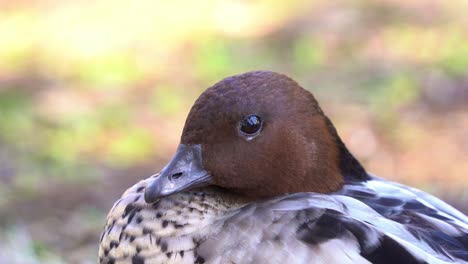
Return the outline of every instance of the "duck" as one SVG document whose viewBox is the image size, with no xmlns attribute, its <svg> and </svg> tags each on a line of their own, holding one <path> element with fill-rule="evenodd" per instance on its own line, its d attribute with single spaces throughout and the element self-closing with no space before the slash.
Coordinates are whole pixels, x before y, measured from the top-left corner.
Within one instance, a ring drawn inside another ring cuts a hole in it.
<svg viewBox="0 0 468 264">
<path fill-rule="evenodd" d="M 423 191 L 378 177 L 366 171 L 344 144 L 331 121 L 324 113 L 313 95 L 288 76 L 270 71 L 253 71 L 225 78 L 203 92 L 193 105 L 185 122 L 179 145 L 174 156 L 160 172 L 140 181 L 126 191 L 109 212 L 104 230 L 101 236 L 97 262 L 103 264 L 206 263 L 455 263 L 468 263 L 468 217 L 440 199 Z"/>
</svg>

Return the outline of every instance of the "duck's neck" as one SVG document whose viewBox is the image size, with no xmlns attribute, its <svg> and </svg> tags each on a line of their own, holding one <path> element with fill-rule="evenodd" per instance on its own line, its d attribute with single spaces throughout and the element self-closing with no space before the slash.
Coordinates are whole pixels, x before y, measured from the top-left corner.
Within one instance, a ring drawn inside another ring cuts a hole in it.
<svg viewBox="0 0 468 264">
<path fill-rule="evenodd" d="M 326 123 L 330 132 L 335 139 L 338 149 L 339 169 L 345 180 L 347 182 L 365 181 L 369 179 L 369 176 L 364 168 L 360 163 L 351 153 L 345 145 L 339 136 L 335 128 L 329 118 L 325 116 Z"/>
<path fill-rule="evenodd" d="M 219 231 L 223 226 L 222 219 L 236 212 L 237 208 L 243 206 L 242 200 L 230 194 L 220 191 L 213 187 L 208 187 L 181 192 L 164 198 L 153 204 L 147 204 L 143 197 L 145 187 L 154 180 L 154 176 L 138 183 L 126 191 L 122 197 L 114 206 L 109 213 L 106 228 L 101 238 L 101 242 L 99 251 L 100 263 L 114 263 L 118 259 L 128 259 L 129 254 L 136 254 L 132 259 L 133 263 L 142 263 L 146 259 L 148 263 L 173 263 L 174 259 L 183 258 L 186 263 L 203 263 L 202 258 L 198 257 L 197 249 L 201 241 Z"/>
</svg>

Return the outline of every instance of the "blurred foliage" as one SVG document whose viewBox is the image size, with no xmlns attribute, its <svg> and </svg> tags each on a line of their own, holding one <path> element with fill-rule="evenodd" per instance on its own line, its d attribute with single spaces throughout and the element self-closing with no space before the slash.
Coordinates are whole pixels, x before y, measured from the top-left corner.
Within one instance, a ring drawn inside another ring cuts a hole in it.
<svg viewBox="0 0 468 264">
<path fill-rule="evenodd" d="M 322 0 L 192 1 L 114 1 L 106 0 L 92 1 L 22 0 L 0 2 L 0 214 L 9 215 L 0 222 L 7 230 L 8 243 L 0 251 L 0 258 L 8 245 L 16 245 L 38 260 L 24 260 L 18 255 L 18 263 L 60 263 L 62 258 L 72 263 L 94 263 L 96 238 L 91 235 L 100 232 L 99 223 L 86 228 L 82 222 L 101 217 L 119 194 L 136 179 L 158 170 L 177 145 L 185 117 L 197 95 L 223 77 L 252 70 L 263 69 L 286 73 L 314 92 L 333 119 L 347 144 L 371 171 L 438 193 L 450 191 L 461 201 L 467 201 L 468 143 L 468 35 L 467 2 L 462 0 L 444 1 L 440 0 L 326 1 Z M 82 218 L 78 235 L 66 233 L 62 236 L 81 242 L 63 245 L 37 229 L 56 228 L 43 222 L 60 224 Z M 18 218 L 31 219 L 18 227 L 10 225 Z M 6 214 L 21 205 L 25 209 Z M 36 208 L 29 204 L 40 201 Z"/>
<path fill-rule="evenodd" d="M 27 232 L 19 227 L 15 227 L 0 234 L 2 241 L 0 248 L 0 263 L 23 264 L 37 264 L 44 263 L 57 264 L 66 263 L 59 258 L 60 257 L 54 255 L 48 250 L 44 244 L 32 241 Z"/>
</svg>

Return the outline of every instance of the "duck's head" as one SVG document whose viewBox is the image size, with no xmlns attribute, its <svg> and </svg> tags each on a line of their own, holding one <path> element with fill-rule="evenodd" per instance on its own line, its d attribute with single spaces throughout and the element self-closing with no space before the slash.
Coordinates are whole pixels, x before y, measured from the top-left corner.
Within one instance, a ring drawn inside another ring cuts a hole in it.
<svg viewBox="0 0 468 264">
<path fill-rule="evenodd" d="M 295 81 L 284 75 L 266 71 L 256 71 L 238 75 L 224 79 L 205 91 L 196 101 L 187 117 L 180 144 L 174 157 L 145 191 L 145 200 L 149 203 L 156 202 L 159 198 L 196 187 L 214 185 L 243 196 L 254 199 L 264 198 L 288 193 L 303 192 L 329 193 L 339 190 L 346 180 L 364 180 L 367 176 L 364 170 L 348 151 L 338 136 L 335 129 L 320 108 L 313 95 L 298 85 Z"/>
</svg>

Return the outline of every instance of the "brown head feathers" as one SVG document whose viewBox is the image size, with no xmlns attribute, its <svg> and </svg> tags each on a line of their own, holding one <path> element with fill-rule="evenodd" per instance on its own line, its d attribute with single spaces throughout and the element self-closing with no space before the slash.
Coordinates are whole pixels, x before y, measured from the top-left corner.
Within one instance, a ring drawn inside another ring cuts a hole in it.
<svg viewBox="0 0 468 264">
<path fill-rule="evenodd" d="M 190 145 L 197 144 L 201 145 L 203 168 L 213 176 L 213 184 L 244 196 L 255 198 L 263 198 L 287 193 L 304 192 L 330 193 L 339 190 L 345 181 L 364 180 L 368 177 L 365 171 L 356 159 L 351 155 L 338 136 L 334 127 L 322 111 L 313 95 L 287 76 L 269 71 L 254 71 L 226 78 L 205 91 L 197 100 L 188 115 L 181 139 L 181 144 Z"/>
</svg>

